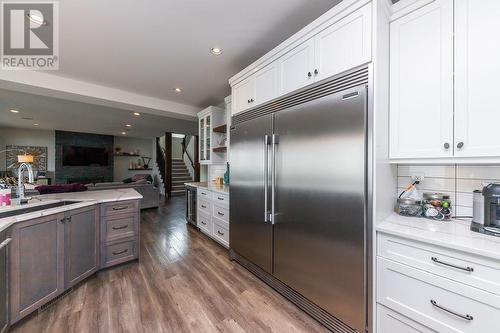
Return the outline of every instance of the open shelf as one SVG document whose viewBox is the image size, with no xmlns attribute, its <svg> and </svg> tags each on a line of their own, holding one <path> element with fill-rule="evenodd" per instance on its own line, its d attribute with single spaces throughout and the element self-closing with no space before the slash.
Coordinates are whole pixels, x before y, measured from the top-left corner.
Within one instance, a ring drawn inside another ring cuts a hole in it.
<svg viewBox="0 0 500 333">
<path fill-rule="evenodd" d="M 227 124 L 223 124 L 225 125 L 218 126 L 213 128 L 213 132 L 220 133 L 227 133 Z"/>
<path fill-rule="evenodd" d="M 142 157 L 142 155 L 130 154 L 114 154 L 115 157 Z"/>
<path fill-rule="evenodd" d="M 225 152 L 227 151 L 227 147 L 225 146 L 221 147 L 216 147 L 211 150 L 214 152 L 218 152 L 220 153 Z"/>
<path fill-rule="evenodd" d="M 131 169 L 130 168 L 127 170 L 132 171 L 152 171 L 152 168 L 148 168 L 148 169 L 141 168 Z"/>
</svg>

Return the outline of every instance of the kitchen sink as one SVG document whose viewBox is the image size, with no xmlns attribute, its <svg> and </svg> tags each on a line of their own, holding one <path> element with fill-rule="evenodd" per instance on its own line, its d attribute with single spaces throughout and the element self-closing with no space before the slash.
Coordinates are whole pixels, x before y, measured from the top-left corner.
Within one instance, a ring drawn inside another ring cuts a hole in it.
<svg viewBox="0 0 500 333">
<path fill-rule="evenodd" d="M 17 209 L 4 212 L 0 212 L 0 218 L 2 218 L 20 215 L 34 212 L 48 209 L 58 207 L 79 203 L 81 201 L 62 201 L 60 202 L 50 203 L 48 204 L 31 207 Z"/>
</svg>

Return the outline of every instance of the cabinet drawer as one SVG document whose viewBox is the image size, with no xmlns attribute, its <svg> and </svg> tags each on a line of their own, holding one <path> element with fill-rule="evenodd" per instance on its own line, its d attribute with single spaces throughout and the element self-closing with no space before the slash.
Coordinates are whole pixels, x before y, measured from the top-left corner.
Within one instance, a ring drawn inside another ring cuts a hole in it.
<svg viewBox="0 0 500 333">
<path fill-rule="evenodd" d="M 215 239 L 227 247 L 229 247 L 229 230 L 226 224 L 217 219 L 213 219 L 213 235 L 214 239 Z"/>
<path fill-rule="evenodd" d="M 378 233 L 378 255 L 382 257 L 396 261 L 417 268 L 490 292 L 494 293 L 500 296 L 500 263 L 488 259 L 455 251 L 451 251 L 441 247 L 413 241 L 403 238 Z"/>
<path fill-rule="evenodd" d="M 133 200 L 129 201 L 125 201 L 109 203 L 106 203 L 102 205 L 102 210 L 101 214 L 104 216 L 108 216 L 122 214 L 135 212 L 139 211 L 139 201 L 137 200 Z"/>
<path fill-rule="evenodd" d="M 204 214 L 211 215 L 212 206 L 210 202 L 209 201 L 200 199 L 199 201 L 198 199 L 198 212 Z"/>
<path fill-rule="evenodd" d="M 198 213 L 197 221 L 197 225 L 200 229 L 200 230 L 209 235 L 211 234 L 212 226 L 212 222 L 210 216 L 211 215 L 199 214 Z"/>
<path fill-rule="evenodd" d="M 213 204 L 213 215 L 214 217 L 224 221 L 227 223 L 229 223 L 229 209 L 223 206 L 217 204 Z"/>
<path fill-rule="evenodd" d="M 213 203 L 219 205 L 223 207 L 229 207 L 229 196 L 223 194 L 213 192 Z"/>
<path fill-rule="evenodd" d="M 103 257 L 103 267 L 107 267 L 132 260 L 137 259 L 137 243 L 135 239 L 124 241 L 104 246 L 102 255 Z"/>
<path fill-rule="evenodd" d="M 382 304 L 416 321 L 425 326 L 443 333 L 473 332 L 490 333 L 498 332 L 497 319 L 500 314 L 500 297 L 490 293 L 458 283 L 436 275 L 382 258 L 377 258 L 377 301 Z"/>
<path fill-rule="evenodd" d="M 137 214 L 128 214 L 124 215 L 110 217 L 106 218 L 103 222 L 104 228 L 104 235 L 106 242 L 122 238 L 133 237 L 137 235 Z"/>
<path fill-rule="evenodd" d="M 377 332 L 382 333 L 436 333 L 436 331 L 430 329 L 410 319 L 405 317 L 400 314 L 389 309 L 379 304 L 377 306 Z"/>
<path fill-rule="evenodd" d="M 212 198 L 212 192 L 208 190 L 199 188 L 198 187 L 197 192 L 198 199 L 203 200 L 205 200 L 210 201 Z"/>
</svg>

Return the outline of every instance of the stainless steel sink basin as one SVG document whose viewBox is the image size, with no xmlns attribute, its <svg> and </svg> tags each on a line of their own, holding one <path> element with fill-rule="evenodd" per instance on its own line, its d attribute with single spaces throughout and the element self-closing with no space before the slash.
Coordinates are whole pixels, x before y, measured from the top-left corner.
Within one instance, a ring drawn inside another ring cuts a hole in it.
<svg viewBox="0 0 500 333">
<path fill-rule="evenodd" d="M 0 218 L 2 218 L 20 215 L 48 209 L 78 203 L 81 201 L 60 201 L 62 202 L 57 202 L 48 204 L 35 206 L 33 207 L 29 207 L 12 210 L 4 212 L 0 212 Z"/>
</svg>

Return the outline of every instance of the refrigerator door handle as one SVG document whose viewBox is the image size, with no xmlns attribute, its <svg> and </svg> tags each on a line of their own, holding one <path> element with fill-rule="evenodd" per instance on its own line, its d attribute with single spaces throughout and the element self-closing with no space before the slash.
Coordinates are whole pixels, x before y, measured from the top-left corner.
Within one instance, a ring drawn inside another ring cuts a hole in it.
<svg viewBox="0 0 500 333">
<path fill-rule="evenodd" d="M 269 184 L 269 146 L 271 142 L 270 137 L 269 135 L 265 135 L 264 138 L 264 222 L 271 222 L 271 217 L 270 215 L 268 198 L 269 196 L 268 192 Z"/>
<path fill-rule="evenodd" d="M 275 196 L 276 194 L 276 149 L 277 145 L 279 142 L 279 138 L 277 134 L 273 134 L 272 137 L 272 151 L 271 174 L 271 216 L 270 221 L 273 225 L 277 223 L 276 204 Z"/>
</svg>

